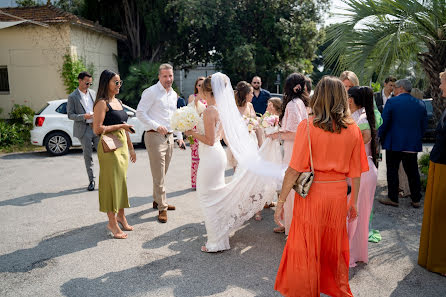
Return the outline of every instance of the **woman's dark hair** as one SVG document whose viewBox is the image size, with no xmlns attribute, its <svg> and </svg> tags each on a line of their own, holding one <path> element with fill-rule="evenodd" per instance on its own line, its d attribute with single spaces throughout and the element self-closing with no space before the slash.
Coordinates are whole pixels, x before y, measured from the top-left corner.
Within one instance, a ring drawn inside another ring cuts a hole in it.
<svg viewBox="0 0 446 297">
<path fill-rule="evenodd" d="M 102 72 L 100 76 L 98 89 L 94 106 L 100 101 L 102 100 L 106 100 L 110 99 L 109 97 L 109 93 L 108 89 L 110 80 L 118 74 L 114 72 L 106 69 Z"/>
<path fill-rule="evenodd" d="M 283 117 L 285 113 L 286 107 L 289 102 L 296 98 L 300 98 L 303 102 L 306 107 L 309 103 L 309 98 L 308 94 L 305 90 L 306 79 L 304 75 L 297 73 L 291 73 L 287 78 L 285 82 L 283 97 L 282 111 L 279 117 L 281 123 Z"/>
<path fill-rule="evenodd" d="M 374 163 L 376 164 L 377 160 L 376 151 L 376 120 L 374 110 L 374 95 L 373 91 L 370 87 L 364 86 L 354 86 L 348 90 L 348 97 L 352 98 L 355 104 L 356 105 L 361 108 L 363 107 L 365 108 L 367 120 L 370 126 L 371 134 L 371 150 Z"/>
<path fill-rule="evenodd" d="M 245 81 L 241 81 L 237 84 L 236 88 L 235 93 L 234 91 L 237 106 L 241 107 L 245 105 L 246 103 L 246 96 L 251 92 L 252 88 L 251 84 Z"/>
</svg>

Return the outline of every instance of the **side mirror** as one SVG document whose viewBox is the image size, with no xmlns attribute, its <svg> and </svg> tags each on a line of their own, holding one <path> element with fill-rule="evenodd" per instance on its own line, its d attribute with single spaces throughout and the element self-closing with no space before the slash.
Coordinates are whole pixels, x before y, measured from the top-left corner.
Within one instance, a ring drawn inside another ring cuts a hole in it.
<svg viewBox="0 0 446 297">
<path fill-rule="evenodd" d="M 135 115 L 135 113 L 131 111 L 127 111 L 127 115 L 130 117 L 134 117 Z"/>
</svg>

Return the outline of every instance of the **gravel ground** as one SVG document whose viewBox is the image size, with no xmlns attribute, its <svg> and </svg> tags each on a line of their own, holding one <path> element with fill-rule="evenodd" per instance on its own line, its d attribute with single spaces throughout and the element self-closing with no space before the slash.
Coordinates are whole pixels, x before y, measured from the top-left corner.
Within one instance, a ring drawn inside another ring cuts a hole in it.
<svg viewBox="0 0 446 297">
<path fill-rule="evenodd" d="M 0 243 L 0 296 L 234 296 L 280 296 L 273 289 L 275 277 L 285 240 L 283 235 L 273 233 L 273 209 L 263 211 L 263 221 L 250 220 L 231 237 L 232 250 L 215 254 L 200 253 L 199 248 L 206 240 L 202 214 L 195 193 L 189 190 L 190 152 L 176 149 L 167 178 L 168 202 L 177 206 L 177 210 L 169 213 L 168 224 L 159 224 L 156 219 L 157 212 L 150 207 L 153 200 L 147 153 L 142 149 L 137 149 L 137 164 L 130 164 L 128 172 L 128 185 L 131 207 L 127 212 L 128 221 L 136 227 L 126 240 L 112 240 L 106 230 L 106 215 L 98 212 L 98 193 L 85 191 L 88 182 L 80 150 L 73 150 L 64 157 L 50 157 L 44 152 L 0 155 L 0 222 L 2 227 L 2 239 Z M 446 296 L 446 278 L 429 272 L 417 265 L 418 248 L 423 209 L 412 209 L 409 199 L 402 199 L 398 209 L 375 203 L 374 228 L 380 230 L 383 240 L 379 243 L 369 245 L 370 261 L 350 270 L 350 283 L 355 296 L 379 297 L 388 296 Z M 380 166 L 380 179 L 376 197 L 386 196 L 385 168 Z M 97 161 L 94 172 L 98 172 Z"/>
</svg>

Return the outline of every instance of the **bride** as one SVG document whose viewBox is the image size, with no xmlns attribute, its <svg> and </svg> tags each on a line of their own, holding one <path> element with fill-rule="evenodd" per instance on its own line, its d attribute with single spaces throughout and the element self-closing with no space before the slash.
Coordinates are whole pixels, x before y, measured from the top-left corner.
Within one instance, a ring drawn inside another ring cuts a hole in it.
<svg viewBox="0 0 446 297">
<path fill-rule="evenodd" d="M 234 95 L 229 78 L 220 72 L 206 78 L 202 85 L 202 89 L 207 103 L 207 108 L 203 113 L 203 118 L 197 127 L 198 132 L 192 131 L 186 131 L 187 136 L 192 136 L 201 142 L 199 148 L 200 162 L 197 177 L 197 194 L 204 213 L 207 236 L 207 244 L 201 247 L 202 252 L 215 252 L 230 249 L 229 240 L 230 233 L 240 226 L 257 212 L 261 210 L 270 197 L 275 193 L 277 185 L 283 178 L 284 168 L 276 164 L 266 161 L 260 156 L 257 145 L 249 136 L 248 129 L 241 116 L 235 103 Z M 230 183 L 225 184 L 225 171 L 227 163 L 225 151 L 219 142 L 224 134 L 225 141 L 230 148 L 239 165 Z"/>
</svg>

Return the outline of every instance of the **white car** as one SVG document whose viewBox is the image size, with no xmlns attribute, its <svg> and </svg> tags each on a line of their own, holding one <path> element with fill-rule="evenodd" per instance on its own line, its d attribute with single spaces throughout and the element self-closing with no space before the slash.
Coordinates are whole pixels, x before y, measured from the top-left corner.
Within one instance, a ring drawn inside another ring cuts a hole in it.
<svg viewBox="0 0 446 297">
<path fill-rule="evenodd" d="M 73 121 L 67 118 L 67 99 L 61 99 L 59 100 L 49 101 L 46 106 L 41 109 L 34 117 L 33 124 L 34 127 L 31 131 L 31 144 L 38 146 L 45 146 L 47 151 L 52 155 L 58 156 L 66 154 L 71 146 L 81 146 L 79 139 L 73 136 Z M 127 123 L 134 126 L 135 133 L 130 135 L 132 143 L 137 144 L 144 143 L 144 126 L 136 117 L 136 111 L 129 106 L 123 105 L 125 110 L 129 116 Z"/>
</svg>

